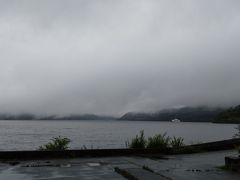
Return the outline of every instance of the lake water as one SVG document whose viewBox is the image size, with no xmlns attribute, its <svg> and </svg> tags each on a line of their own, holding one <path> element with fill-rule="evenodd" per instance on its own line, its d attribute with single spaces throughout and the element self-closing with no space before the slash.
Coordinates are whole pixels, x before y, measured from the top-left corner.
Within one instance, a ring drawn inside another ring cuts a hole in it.
<svg viewBox="0 0 240 180">
<path fill-rule="evenodd" d="M 184 137 L 185 143 L 204 142 L 227 139 L 232 137 L 236 132 L 236 125 L 232 124 L 195 123 L 185 122 L 178 123 L 166 122 L 127 121 L 107 120 L 78 120 L 44 121 L 27 121 L 22 120 L 14 121 L 0 120 L 0 150 L 32 150 L 36 149 L 41 145 L 47 143 L 52 137 L 61 136 L 66 136 L 72 140 L 70 147 L 72 149 L 80 148 L 84 145 L 88 148 L 125 148 L 125 140 L 129 140 L 137 134 L 143 128 L 147 137 L 154 134 L 167 132 L 168 136 L 179 136 Z"/>
</svg>

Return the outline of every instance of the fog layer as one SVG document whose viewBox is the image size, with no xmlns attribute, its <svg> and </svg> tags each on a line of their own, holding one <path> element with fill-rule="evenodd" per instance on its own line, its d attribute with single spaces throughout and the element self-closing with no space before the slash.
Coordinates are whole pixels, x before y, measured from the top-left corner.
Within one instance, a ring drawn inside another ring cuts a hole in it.
<svg viewBox="0 0 240 180">
<path fill-rule="evenodd" d="M 164 1 L 152 0 L 133 0 L 125 1 L 105 0 L 101 1 L 87 0 L 83 1 L 63 0 L 25 0 L 19 1 L 0 0 L 0 112 L 11 112 L 16 113 L 27 112 L 40 114 L 45 113 L 55 114 L 90 113 L 118 115 L 130 111 L 153 111 L 169 107 L 206 105 L 211 106 L 228 106 L 240 104 L 240 85 L 239 81 L 240 73 L 240 1 L 234 0 L 221 1 L 221 0 L 202 1 L 185 0 L 181 1 L 169 0 Z"/>
</svg>

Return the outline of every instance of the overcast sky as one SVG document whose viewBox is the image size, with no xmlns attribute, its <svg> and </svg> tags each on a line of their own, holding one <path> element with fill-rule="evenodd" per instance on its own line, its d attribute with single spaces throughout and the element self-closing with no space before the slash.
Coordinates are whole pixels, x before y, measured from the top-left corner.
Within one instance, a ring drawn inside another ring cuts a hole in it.
<svg viewBox="0 0 240 180">
<path fill-rule="evenodd" d="M 170 107 L 207 105 L 212 106 L 230 106 L 240 104 L 240 0 L 234 0 L 168 0 L 164 1 L 156 0 L 75 0 L 14 0 L 0 0 L 0 112 L 9 112 L 16 113 L 27 112 L 41 114 L 73 114 L 89 113 L 119 115 L 129 111 L 153 111 Z"/>
</svg>

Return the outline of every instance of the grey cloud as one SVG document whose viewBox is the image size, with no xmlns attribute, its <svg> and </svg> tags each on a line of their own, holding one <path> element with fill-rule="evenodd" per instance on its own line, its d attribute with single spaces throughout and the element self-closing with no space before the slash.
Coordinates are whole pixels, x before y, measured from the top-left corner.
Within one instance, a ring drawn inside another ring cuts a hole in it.
<svg viewBox="0 0 240 180">
<path fill-rule="evenodd" d="M 192 106 L 202 105 L 217 106 L 227 106 L 239 104 L 240 100 L 240 86 L 239 82 L 240 56 L 240 22 L 239 1 L 217 1 L 159 1 L 155 0 L 117 1 L 104 0 L 100 1 L 74 1 L 68 0 L 36 1 L 32 0 L 18 1 L 5 1 L 1 0 L 0 8 L 0 112 L 9 112 L 58 113 L 56 114 L 75 113 L 120 114 L 129 111 L 154 111 L 159 109 L 183 105 Z"/>
</svg>

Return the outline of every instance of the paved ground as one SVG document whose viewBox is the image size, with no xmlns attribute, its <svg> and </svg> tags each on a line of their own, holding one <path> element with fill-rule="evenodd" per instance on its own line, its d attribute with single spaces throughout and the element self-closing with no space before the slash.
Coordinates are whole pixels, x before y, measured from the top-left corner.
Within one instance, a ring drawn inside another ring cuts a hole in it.
<svg viewBox="0 0 240 180">
<path fill-rule="evenodd" d="M 0 163 L 0 180 L 56 180 L 101 179 L 112 179 L 110 180 L 119 179 L 126 179 L 122 175 L 115 172 L 113 168 L 118 167 L 123 172 L 127 172 L 127 174 L 144 180 L 167 179 L 188 179 L 205 180 L 209 179 L 214 180 L 223 179 L 240 180 L 240 174 L 223 171 L 215 167 L 224 165 L 224 156 L 236 153 L 232 151 L 221 151 L 223 152 L 203 153 L 188 155 L 167 156 L 166 160 L 154 158 L 138 157 L 125 157 L 103 158 L 93 158 L 71 159 L 35 161 L 25 161 L 8 163 Z"/>
</svg>

